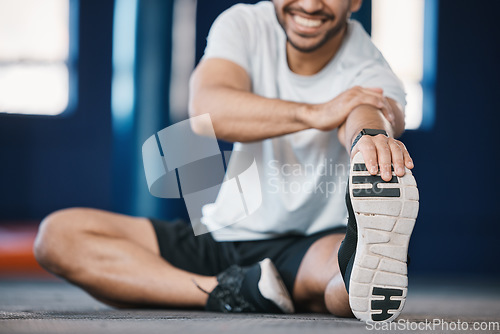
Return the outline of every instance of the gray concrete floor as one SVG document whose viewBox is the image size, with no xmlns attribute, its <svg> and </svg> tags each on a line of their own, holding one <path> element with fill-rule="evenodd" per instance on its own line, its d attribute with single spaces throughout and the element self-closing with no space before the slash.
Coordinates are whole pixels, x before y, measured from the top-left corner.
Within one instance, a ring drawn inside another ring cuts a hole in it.
<svg viewBox="0 0 500 334">
<path fill-rule="evenodd" d="M 119 310 L 108 307 L 96 301 L 81 290 L 64 282 L 54 281 L 32 281 L 12 280 L 0 280 L 0 333 L 67 333 L 71 334 L 90 333 L 234 333 L 242 334 L 251 333 L 267 334 L 292 333 L 349 333 L 368 332 L 366 325 L 354 319 L 344 319 L 322 314 L 273 315 L 269 314 L 222 314 L 188 310 L 159 310 L 141 309 Z M 491 328 L 498 325 L 500 321 L 500 286 L 498 280 L 472 279 L 430 279 L 411 279 L 409 293 L 406 306 L 399 320 L 398 326 L 406 326 L 412 334 L 418 332 L 441 333 L 445 332 L 456 333 L 481 332 L 473 330 L 474 322 L 484 322 L 491 329 L 483 332 L 500 332 Z M 443 320 L 449 322 L 448 328 L 438 325 L 433 329 L 424 329 L 425 322 L 433 322 Z M 462 330 L 453 330 L 452 323 L 458 324 Z"/>
</svg>

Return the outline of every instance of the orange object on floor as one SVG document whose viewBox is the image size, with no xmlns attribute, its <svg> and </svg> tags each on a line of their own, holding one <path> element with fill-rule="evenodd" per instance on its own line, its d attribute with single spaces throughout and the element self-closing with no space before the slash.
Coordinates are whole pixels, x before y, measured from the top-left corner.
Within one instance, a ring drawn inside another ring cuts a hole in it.
<svg viewBox="0 0 500 334">
<path fill-rule="evenodd" d="M 32 276 L 37 277 L 43 276 L 48 277 L 53 277 L 49 273 L 39 266 L 34 257 L 33 252 L 33 245 L 38 228 L 39 222 L 0 222 L 0 277 Z"/>
</svg>

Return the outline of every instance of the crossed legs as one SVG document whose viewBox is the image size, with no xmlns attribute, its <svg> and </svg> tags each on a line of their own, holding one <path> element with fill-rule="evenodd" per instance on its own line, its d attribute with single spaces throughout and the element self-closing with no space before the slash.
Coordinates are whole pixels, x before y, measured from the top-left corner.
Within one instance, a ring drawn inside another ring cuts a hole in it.
<svg viewBox="0 0 500 334">
<path fill-rule="evenodd" d="M 40 264 L 49 271 L 81 287 L 97 299 L 113 306 L 128 307 L 145 305 L 154 306 L 191 307 L 200 307 L 205 304 L 207 296 L 192 284 L 191 278 L 195 278 L 198 283 L 207 289 L 213 288 L 217 283 L 214 277 L 199 276 L 176 268 L 161 258 L 154 230 L 149 220 L 142 218 L 135 218 L 92 209 L 67 209 L 49 215 L 42 223 L 35 242 L 34 250 L 35 256 Z"/>
<path fill-rule="evenodd" d="M 116 307 L 134 307 L 147 306 L 203 308 L 208 296 L 193 284 L 193 278 L 205 291 L 210 291 L 218 284 L 215 277 L 198 275 L 174 267 L 161 257 L 154 229 L 148 219 L 138 218 L 92 209 L 75 208 L 58 211 L 48 216 L 42 223 L 34 245 L 35 256 L 39 263 L 49 271 L 84 289 L 98 300 Z M 344 235 L 334 234 L 321 238 L 313 244 L 305 255 L 298 271 L 293 294 L 294 301 L 300 311 L 328 312 L 340 316 L 351 316 L 347 293 L 337 263 L 337 252 Z"/>
</svg>

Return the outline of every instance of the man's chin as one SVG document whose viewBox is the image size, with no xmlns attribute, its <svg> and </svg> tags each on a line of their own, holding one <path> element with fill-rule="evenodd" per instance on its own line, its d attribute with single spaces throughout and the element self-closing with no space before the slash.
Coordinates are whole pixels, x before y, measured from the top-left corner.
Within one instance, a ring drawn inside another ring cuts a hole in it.
<svg viewBox="0 0 500 334">
<path fill-rule="evenodd" d="M 299 33 L 287 30 L 287 39 L 290 45 L 295 49 L 301 52 L 306 53 L 310 53 L 316 51 L 322 47 L 341 33 L 343 29 L 347 26 L 347 22 L 343 21 L 338 24 L 334 27 L 325 33 L 320 34 L 315 36 L 304 36 L 299 34 Z"/>
<path fill-rule="evenodd" d="M 315 43 L 311 42 L 307 43 L 308 42 L 301 42 L 295 41 L 292 39 L 288 38 L 288 41 L 291 46 L 298 51 L 305 53 L 309 53 L 313 52 L 317 50 L 323 45 L 324 45 L 324 41 L 315 42 Z"/>
</svg>

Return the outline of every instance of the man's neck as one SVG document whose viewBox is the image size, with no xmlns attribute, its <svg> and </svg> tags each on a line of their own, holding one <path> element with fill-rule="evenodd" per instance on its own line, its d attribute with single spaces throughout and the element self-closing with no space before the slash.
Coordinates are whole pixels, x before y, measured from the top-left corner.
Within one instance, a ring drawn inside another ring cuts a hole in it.
<svg viewBox="0 0 500 334">
<path fill-rule="evenodd" d="M 347 26 L 341 32 L 318 49 L 312 52 L 305 53 L 296 49 L 287 41 L 286 48 L 288 65 L 291 71 L 297 74 L 306 76 L 313 75 L 321 71 L 334 57 L 338 51 L 346 34 Z"/>
</svg>

